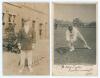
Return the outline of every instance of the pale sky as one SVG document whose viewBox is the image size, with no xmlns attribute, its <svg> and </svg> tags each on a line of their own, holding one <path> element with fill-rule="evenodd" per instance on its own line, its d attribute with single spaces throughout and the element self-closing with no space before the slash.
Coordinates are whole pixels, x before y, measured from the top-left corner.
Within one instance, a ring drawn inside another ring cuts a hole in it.
<svg viewBox="0 0 100 78">
<path fill-rule="evenodd" d="M 37 3 L 27 2 L 29 3 L 25 2 L 27 3 L 23 2 L 25 3 L 17 2 L 13 2 L 11 3 L 19 6 L 25 5 L 31 8 L 42 12 L 46 14 L 49 14 L 49 4 L 47 3 Z"/>
<path fill-rule="evenodd" d="M 94 4 L 54 4 L 54 18 L 62 20 L 62 19 L 66 21 L 72 21 L 74 17 L 75 18 L 77 17 L 80 18 L 80 20 L 84 21 L 82 22 L 87 22 L 96 21 L 96 5 Z"/>
</svg>

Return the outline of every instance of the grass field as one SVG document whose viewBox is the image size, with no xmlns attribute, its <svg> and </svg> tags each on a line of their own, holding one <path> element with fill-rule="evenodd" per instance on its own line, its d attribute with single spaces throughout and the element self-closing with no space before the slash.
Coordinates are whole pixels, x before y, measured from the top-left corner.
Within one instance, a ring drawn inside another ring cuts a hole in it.
<svg viewBox="0 0 100 78">
<path fill-rule="evenodd" d="M 67 44 L 66 40 L 65 35 L 66 28 L 58 28 L 58 29 L 54 31 L 54 64 L 79 64 L 88 65 L 92 65 L 96 64 L 96 28 L 80 28 L 80 31 L 84 37 L 88 44 L 92 49 L 90 50 L 83 47 L 83 44 L 81 40 L 79 39 L 75 44 L 75 49 L 76 47 L 75 51 L 71 52 L 70 52 L 68 47 Z"/>
</svg>

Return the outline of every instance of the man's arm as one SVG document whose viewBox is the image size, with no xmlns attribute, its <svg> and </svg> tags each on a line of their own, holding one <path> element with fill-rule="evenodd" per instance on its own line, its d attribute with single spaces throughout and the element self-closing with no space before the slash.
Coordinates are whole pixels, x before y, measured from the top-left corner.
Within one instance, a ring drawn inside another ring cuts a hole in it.
<svg viewBox="0 0 100 78">
<path fill-rule="evenodd" d="M 66 38 L 66 41 L 70 41 L 70 34 L 67 29 L 65 34 Z"/>
<path fill-rule="evenodd" d="M 82 34 L 78 31 L 78 37 L 83 41 L 85 45 L 83 46 L 86 48 L 91 49 L 87 44 L 86 40 L 85 39 Z"/>
<path fill-rule="evenodd" d="M 21 50 L 21 32 L 22 34 L 21 29 L 18 33 L 17 39 L 18 43 L 17 41 L 18 49 Z"/>
</svg>

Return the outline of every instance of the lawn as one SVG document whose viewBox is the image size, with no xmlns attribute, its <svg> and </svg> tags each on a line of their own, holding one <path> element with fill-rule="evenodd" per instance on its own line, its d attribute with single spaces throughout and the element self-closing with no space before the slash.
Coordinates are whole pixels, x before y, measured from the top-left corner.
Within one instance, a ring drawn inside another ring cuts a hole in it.
<svg viewBox="0 0 100 78">
<path fill-rule="evenodd" d="M 96 28 L 80 28 L 80 31 L 84 37 L 88 44 L 92 49 L 90 50 L 83 47 L 83 43 L 79 38 L 78 40 L 75 44 L 75 49 L 76 47 L 75 51 L 71 52 L 70 52 L 68 47 L 67 44 L 66 40 L 65 35 L 66 28 L 59 28 L 55 30 L 54 33 L 54 64 L 77 64 L 88 65 L 92 65 L 96 64 Z"/>
</svg>

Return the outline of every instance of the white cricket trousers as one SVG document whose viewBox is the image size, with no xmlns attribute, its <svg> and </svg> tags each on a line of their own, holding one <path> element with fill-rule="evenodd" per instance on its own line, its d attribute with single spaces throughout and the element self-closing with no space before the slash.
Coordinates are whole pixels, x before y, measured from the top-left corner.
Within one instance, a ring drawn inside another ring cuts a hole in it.
<svg viewBox="0 0 100 78">
<path fill-rule="evenodd" d="M 20 56 L 20 66 L 23 67 L 25 66 L 25 61 L 27 58 L 28 62 L 28 68 L 32 67 L 32 50 L 24 51 L 26 50 L 23 51 L 22 49 Z"/>
</svg>

